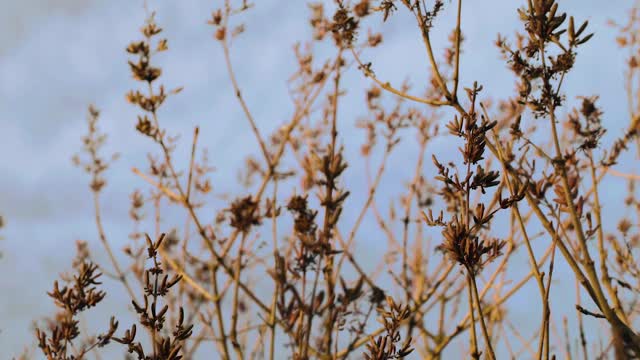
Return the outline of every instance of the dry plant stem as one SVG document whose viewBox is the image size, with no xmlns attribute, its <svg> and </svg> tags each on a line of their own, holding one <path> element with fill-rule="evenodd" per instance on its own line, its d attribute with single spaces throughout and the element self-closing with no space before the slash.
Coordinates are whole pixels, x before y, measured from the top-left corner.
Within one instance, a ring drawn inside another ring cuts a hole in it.
<svg viewBox="0 0 640 360">
<path fill-rule="evenodd" d="M 453 92 L 453 97 L 454 101 L 457 101 L 457 94 L 459 82 L 459 73 L 460 57 L 461 35 L 461 18 L 462 0 L 458 0 L 457 13 L 457 20 L 455 32 L 456 33 L 455 46 L 455 64 L 453 77 L 454 81 Z"/>
<path fill-rule="evenodd" d="M 219 354 L 224 354 L 224 349 L 222 345 L 222 339 L 217 336 L 216 331 L 213 327 L 211 323 L 206 319 L 204 319 L 201 315 L 202 324 L 211 335 L 207 340 L 211 339 L 214 343 L 217 349 Z"/>
<path fill-rule="evenodd" d="M 437 305 L 443 300 L 446 302 L 461 295 L 466 287 L 466 281 L 457 281 L 465 275 L 458 273 L 444 285 L 442 285 L 442 289 L 436 295 L 436 290 L 431 289 L 426 296 L 414 305 L 415 312 L 422 315 L 427 314 Z M 456 283 L 459 283 L 458 288 L 448 293 Z M 449 268 L 445 273 L 449 274 Z M 433 299 L 433 302 L 428 302 Z"/>
<path fill-rule="evenodd" d="M 189 284 L 193 289 L 206 299 L 210 301 L 215 302 L 219 299 L 219 296 L 212 295 L 210 292 L 200 285 L 200 283 L 184 271 L 182 267 L 173 259 L 168 255 L 164 249 L 158 249 L 159 252 L 164 261 L 166 261 L 172 269 L 172 270 L 181 275 L 183 280 Z"/>
<path fill-rule="evenodd" d="M 374 275 L 371 276 L 364 271 L 353 255 L 351 251 L 347 246 L 339 230 L 335 228 L 335 234 L 336 238 L 340 243 L 342 254 L 343 255 L 340 260 L 338 266 L 341 266 L 344 258 L 347 258 L 354 268 L 367 284 L 373 288 L 377 287 L 376 286 L 374 280 Z M 335 272 L 338 274 L 341 272 L 337 271 Z"/>
<path fill-rule="evenodd" d="M 182 264 L 187 264 L 188 250 L 187 252 L 190 236 L 189 237 L 190 229 L 190 224 L 191 220 L 190 215 L 186 214 L 185 224 L 184 226 L 185 232 L 183 236 L 182 253 Z M 179 289 L 179 294 L 181 298 L 183 297 L 186 289 L 186 287 L 181 281 Z"/>
<path fill-rule="evenodd" d="M 577 278 L 589 293 L 592 298 L 596 301 L 595 293 L 593 288 L 582 271 L 574 257 L 565 244 L 560 238 L 555 230 L 540 207 L 538 202 L 537 202 L 528 191 L 525 196 L 529 205 L 537 216 L 540 221 L 547 232 L 553 239 L 553 243 L 557 244 L 566 260 L 574 272 Z M 496 157 L 500 158 L 501 151 L 499 151 L 497 146 L 501 146 L 499 143 L 493 144 L 487 139 L 487 146 Z M 520 186 L 522 185 L 518 183 L 517 175 L 510 170 L 509 171 L 513 181 Z M 569 221 L 573 221 L 571 218 Z"/>
<path fill-rule="evenodd" d="M 152 179 L 137 168 L 133 166 L 132 172 L 144 180 L 151 185 L 155 187 L 171 200 L 179 203 L 184 204 L 184 200 L 177 194 L 170 189 L 166 187 Z"/>
<path fill-rule="evenodd" d="M 192 359 L 194 358 L 194 354 L 206 338 L 206 328 L 199 333 L 197 338 L 195 339 L 193 344 L 188 348 L 188 350 L 185 349 L 184 355 L 184 359 Z"/>
<path fill-rule="evenodd" d="M 627 179 L 636 181 L 640 181 L 640 175 L 634 174 L 625 173 L 609 168 L 602 168 L 604 169 L 609 173 L 615 176 L 620 177 Z"/>
<path fill-rule="evenodd" d="M 447 268 L 439 278 L 435 282 L 429 293 L 418 303 L 411 307 L 411 312 L 425 312 L 419 309 L 423 305 L 436 293 L 439 288 L 449 276 L 454 267 L 454 264 L 449 264 Z M 358 339 L 354 339 L 346 349 L 335 353 L 337 354 L 332 358 L 336 359 L 345 358 L 349 353 L 367 343 L 371 337 L 377 336 L 384 332 L 386 328 L 382 327 L 375 331 Z M 409 318 L 402 321 L 401 324 L 405 324 L 409 322 Z"/>
<path fill-rule="evenodd" d="M 188 178 L 187 183 L 186 198 L 188 201 L 192 198 L 190 196 L 192 187 L 195 158 L 195 154 L 197 146 L 197 142 L 199 133 L 199 128 L 197 125 L 194 130 L 193 140 L 192 143 L 190 159 L 189 166 Z"/>
<path fill-rule="evenodd" d="M 312 331 L 313 327 L 313 320 L 315 312 L 313 308 L 311 308 L 307 315 L 307 321 L 304 330 L 305 337 L 302 346 L 302 350 L 303 358 L 307 359 L 310 347 L 310 338 Z M 315 270 L 315 274 L 313 283 L 312 288 L 310 300 L 311 304 L 313 304 L 313 302 L 316 297 L 321 269 L 323 257 L 321 257 Z"/>
<path fill-rule="evenodd" d="M 369 187 L 368 196 L 350 232 L 349 231 L 349 236 L 344 247 L 345 250 L 351 249 L 357 232 L 375 196 L 376 190 L 377 189 L 385 169 L 385 166 L 389 156 L 390 152 L 389 146 L 387 147 L 382 160 L 378 168 L 374 182 Z M 336 273 L 340 273 L 340 270 L 343 263 L 344 255 L 339 261 L 336 269 Z M 353 257 L 349 256 L 349 260 L 353 263 Z"/>
<path fill-rule="evenodd" d="M 216 316 L 218 320 L 218 324 L 223 340 L 224 355 L 226 356 L 226 359 L 230 359 L 227 343 L 227 337 L 224 331 L 223 315 L 218 292 L 217 275 L 218 265 L 222 266 L 230 276 L 233 276 L 233 272 L 214 248 L 211 240 L 207 238 L 204 229 L 195 213 L 195 210 L 188 198 L 180 183 L 177 173 L 173 165 L 169 149 L 161 137 L 158 142 L 163 152 L 167 166 L 174 181 L 182 202 L 188 210 L 197 228 L 199 233 L 202 237 L 206 246 L 218 263 L 212 270 L 212 283 L 214 290 L 214 296 L 218 299 L 215 303 Z M 261 303 L 263 310 L 267 308 L 253 293 L 245 284 L 242 284 L 243 290 L 257 303 Z M 160 129 L 156 109 L 151 112 L 155 127 Z M 150 82 L 149 84 L 149 92 L 150 96 L 154 96 L 154 92 Z"/>
<path fill-rule="evenodd" d="M 595 275 L 595 271 L 594 263 L 588 250 L 586 239 L 583 228 L 574 203 L 570 196 L 570 188 L 568 176 L 564 161 L 562 160 L 563 154 L 560 145 L 555 116 L 555 109 L 551 105 L 549 110 L 552 132 L 552 138 L 556 152 L 557 162 L 560 172 L 562 186 L 564 190 L 565 200 L 568 204 L 570 217 L 573 223 L 585 259 L 583 261 L 588 275 L 593 286 L 598 303 L 602 311 L 607 312 L 607 310 L 601 307 L 607 308 L 609 307 Z M 543 51 L 542 56 L 545 56 Z"/>
<path fill-rule="evenodd" d="M 161 139 L 160 144 L 163 150 L 165 156 L 165 160 L 169 168 L 171 174 L 174 179 L 179 195 L 176 196 L 187 209 L 207 247 L 219 266 L 222 267 L 229 276 L 234 277 L 234 271 L 225 263 L 224 258 L 214 249 L 211 241 L 206 237 L 204 229 L 195 213 L 195 210 L 186 197 L 178 178 L 177 174 L 173 166 L 168 149 Z M 246 284 L 240 282 L 239 286 L 247 295 L 255 303 L 265 312 L 269 312 L 269 308 L 250 290 Z M 273 170 L 270 170 L 264 180 L 260 190 L 256 196 L 259 200 L 263 192 L 269 179 L 273 176 Z M 298 113 L 294 120 L 287 130 L 287 138 L 293 129 L 306 110 L 301 113 Z M 274 159 L 274 164 L 278 162 L 284 151 L 284 147 L 287 142 L 283 141 Z M 156 124 L 158 123 L 156 113 L 152 112 L 153 118 Z M 238 235 L 237 230 L 229 241 L 229 243 L 233 243 L 233 238 Z M 221 313 L 219 313 L 218 318 L 222 318 Z M 217 311 L 220 311 L 220 307 L 216 307 Z M 150 89 L 152 95 L 152 89 Z"/>
<path fill-rule="evenodd" d="M 276 323 L 276 309 L 277 299 L 280 292 L 280 285 L 276 284 L 274 288 L 274 293 L 272 297 L 271 309 L 269 315 L 269 319 L 268 323 L 270 332 L 269 357 L 270 360 L 274 360 L 275 352 Z M 273 247 L 274 261 L 277 261 L 279 254 L 278 249 L 277 226 L 276 209 L 273 209 L 274 213 L 272 217 L 272 235 Z M 278 180 L 275 178 L 273 186 L 273 203 L 275 208 L 277 202 Z"/>
<path fill-rule="evenodd" d="M 558 165 L 562 181 L 562 185 L 564 190 L 565 200 L 568 205 L 570 214 L 582 251 L 584 258 L 583 262 L 587 276 L 593 287 L 596 302 L 602 312 L 614 329 L 614 337 L 619 337 L 623 334 L 628 334 L 631 338 L 630 344 L 636 354 L 640 354 L 640 337 L 625 324 L 611 308 L 605 296 L 598 278 L 594 263 L 589 252 L 583 228 L 574 203 L 570 196 L 570 188 L 568 176 L 564 160 L 559 160 Z M 552 133 L 557 159 L 562 159 L 563 154 L 560 147 L 556 124 L 555 114 L 555 110 L 551 104 L 549 110 L 552 129 Z"/>
<path fill-rule="evenodd" d="M 274 299 L 272 303 L 272 309 L 269 315 L 269 323 L 270 335 L 269 342 L 270 340 L 269 347 L 269 360 L 275 360 L 275 349 L 276 327 L 277 322 L 276 319 L 276 298 L 280 290 L 276 287 L 274 291 Z"/>
<path fill-rule="evenodd" d="M 159 192 L 153 192 L 152 196 L 153 200 L 154 215 L 154 219 L 155 237 L 158 237 L 161 232 L 160 230 L 161 222 L 161 206 L 162 194 Z M 158 176 L 158 182 L 162 182 L 162 180 L 160 176 Z"/>
<path fill-rule="evenodd" d="M 571 343 L 569 333 L 567 317 L 563 317 L 563 325 L 565 341 L 565 355 L 567 360 L 572 360 Z M 580 286 L 578 282 L 576 282 L 576 288 L 580 289 L 579 288 Z M 587 360 L 587 358 L 584 359 Z"/>
<path fill-rule="evenodd" d="M 544 360 L 549 360 L 550 346 L 549 341 L 550 343 L 550 320 L 551 312 L 549 302 L 550 288 L 553 275 L 553 271 L 555 262 L 556 245 L 555 241 L 552 245 L 551 259 L 549 263 L 549 273 L 545 290 L 545 297 L 543 300 L 543 317 L 544 315 L 543 323 L 541 329 L 541 336 L 544 340 L 543 348 L 542 351 L 544 355 Z"/>
<path fill-rule="evenodd" d="M 524 345 L 513 355 L 512 359 L 517 359 L 524 358 L 520 355 L 522 354 L 529 349 L 532 342 L 539 336 L 539 332 L 537 330 L 535 333 L 531 335 L 530 339 L 528 340 L 524 338 L 520 335 L 519 339 L 521 339 L 521 341 Z M 535 353 L 532 349 L 531 352 L 531 358 L 535 358 Z M 565 359 L 568 360 L 570 359 Z"/>
<path fill-rule="evenodd" d="M 438 334 L 438 341 L 433 342 L 437 345 L 440 339 L 446 336 L 445 329 L 445 314 L 447 306 L 447 301 L 443 295 L 438 300 L 439 305 L 438 324 Z M 440 360 L 441 356 L 436 356 L 436 360 Z M 429 346 L 428 348 L 429 352 L 431 349 Z"/>
<path fill-rule="evenodd" d="M 508 336 L 504 336 L 505 346 L 507 350 L 509 358 L 513 359 L 517 358 L 514 352 L 513 347 L 510 341 Z M 499 332 L 497 336 L 502 337 L 505 333 L 506 335 L 506 330 L 504 324 L 500 324 Z M 530 355 L 533 359 L 534 355 L 530 352 Z"/>
<path fill-rule="evenodd" d="M 469 326 L 469 322 L 471 314 L 467 313 L 463 319 L 456 326 L 453 333 L 443 338 L 440 344 L 433 350 L 432 355 L 436 359 L 448 344 L 456 337 L 466 330 Z M 533 271 L 530 271 L 529 274 L 522 279 L 509 291 L 505 294 L 491 306 L 484 309 L 483 313 L 488 314 L 496 307 L 502 304 L 525 285 L 533 276 Z M 361 339 L 354 344 L 354 348 L 358 348 L 368 342 L 370 337 L 374 337 L 384 332 L 386 328 L 382 327 L 369 334 L 368 336 Z M 436 285 L 443 283 L 453 269 L 455 265 L 450 265 L 436 283 Z M 540 258 L 539 267 L 545 263 L 547 258 L 551 252 L 552 244 L 547 249 L 544 255 Z M 493 279 L 486 284 L 484 289 L 480 292 L 480 299 L 482 299 L 490 287 Z M 424 300 L 417 304 L 411 308 L 412 312 L 416 311 L 428 300 Z M 347 350 L 343 350 L 337 354 L 337 358 L 342 358 Z M 495 273 L 497 274 L 501 268 L 507 262 L 503 262 Z M 401 323 L 406 324 L 409 320 L 408 318 Z M 429 294 L 434 294 L 436 290 L 432 290 Z"/>
<path fill-rule="evenodd" d="M 238 313 L 239 301 L 239 293 L 240 275 L 242 268 L 242 257 L 244 250 L 245 243 L 247 234 L 243 232 L 241 240 L 240 247 L 238 250 L 238 255 L 236 261 L 235 276 L 234 280 L 235 284 L 233 292 L 231 325 L 230 339 L 234 349 L 239 359 L 243 359 L 244 357 L 237 336 Z"/>
<path fill-rule="evenodd" d="M 518 339 L 522 345 L 522 349 L 524 349 L 529 352 L 531 358 L 536 358 L 536 352 L 531 346 L 531 342 L 525 339 L 522 335 L 518 329 L 512 322 L 507 320 L 506 325 L 514 336 Z M 510 358 L 517 358 L 517 356 L 513 356 Z M 506 341 L 508 337 L 505 337 Z"/>
<path fill-rule="evenodd" d="M 424 104 L 436 106 L 448 105 L 448 102 L 438 100 L 434 100 L 426 99 L 414 96 L 402 91 L 397 89 L 389 84 L 389 82 L 384 82 L 378 79 L 363 63 L 355 50 L 352 48 L 350 49 L 354 58 L 359 65 L 365 72 L 365 76 L 370 78 L 383 89 L 403 98 Z"/>
<path fill-rule="evenodd" d="M 475 301 L 475 303 L 478 313 L 478 317 L 481 328 L 484 338 L 487 349 L 491 359 L 497 359 L 492 345 L 490 336 L 488 332 L 484 316 L 481 305 L 476 282 L 475 276 L 469 273 L 469 283 L 473 290 L 472 297 Z"/>
<path fill-rule="evenodd" d="M 542 276 L 536 264 L 536 260 L 526 228 L 526 226 L 520 213 L 518 204 L 517 203 L 512 206 L 512 211 L 518 221 L 528 255 L 531 267 L 534 272 L 534 276 L 539 289 L 540 295 L 543 302 L 542 321 L 541 329 L 543 329 L 546 322 L 546 314 L 548 310 L 548 303 L 546 300 L 548 297 L 544 287 Z M 515 196 L 516 192 L 513 184 L 508 174 L 508 170 L 502 150 L 502 145 L 497 145 L 497 152 L 498 158 L 502 166 L 504 177 L 511 196 Z M 536 359 L 541 359 L 542 355 L 542 347 L 544 336 L 541 335 Z M 497 134 L 494 131 L 494 140 L 496 144 L 500 144 Z M 486 117 L 490 119 L 484 107 L 482 107 Z M 544 335 L 544 331 L 541 332 Z"/>
<path fill-rule="evenodd" d="M 259 203 L 266 188 L 268 183 L 273 179 L 277 167 L 283 154 L 292 132 L 298 126 L 300 121 L 307 115 L 311 106 L 322 91 L 326 82 L 327 76 L 317 86 L 316 92 L 312 94 L 298 111 L 296 111 L 292 119 L 285 128 L 284 138 L 276 151 L 271 164 L 267 171 L 257 192 L 254 196 L 254 201 Z M 224 258 L 234 243 L 240 231 L 235 231 L 227 242 L 227 246 L 221 253 L 221 257 Z M 340 56 L 337 56 L 333 66 L 334 70 L 339 67 Z"/>
<path fill-rule="evenodd" d="M 553 163 L 553 158 L 545 152 L 545 150 L 529 139 L 525 136 L 523 134 L 522 138 L 526 143 L 527 144 L 531 146 L 545 159 L 550 163 Z"/>
<path fill-rule="evenodd" d="M 572 254 L 557 234 L 555 229 L 551 225 L 536 202 L 528 192 L 526 196 L 528 203 L 533 208 L 546 231 L 553 237 L 555 243 L 560 249 L 563 256 L 573 270 L 577 280 L 578 280 L 587 291 L 596 304 L 600 307 L 600 304 L 598 300 L 598 296 L 595 292 L 594 288 L 591 283 L 584 274 Z M 611 322 L 612 326 L 615 326 L 613 322 Z"/>
<path fill-rule="evenodd" d="M 301 299 L 300 303 L 306 304 L 307 290 L 307 269 L 305 268 L 303 272 L 301 283 Z M 306 341 L 306 333 L 303 334 L 301 343 L 298 339 L 294 337 L 294 344 L 298 347 L 299 353 L 304 354 L 305 349 L 304 348 Z M 303 312 L 301 316 L 298 316 L 296 323 L 297 331 L 304 331 L 305 321 L 309 319 L 304 317 L 305 313 Z"/>
<path fill-rule="evenodd" d="M 421 10 L 419 9 L 414 13 L 421 29 L 421 34 L 427 53 L 432 70 L 435 76 L 436 81 L 448 101 L 447 103 L 448 105 L 452 104 L 453 99 L 440 72 L 436 61 L 433 52 L 431 44 L 428 30 L 420 26 L 422 14 L 420 14 Z"/>
<path fill-rule="evenodd" d="M 584 330 L 583 315 L 581 311 L 576 311 L 578 319 L 578 324 L 580 336 L 580 341 L 581 347 L 583 351 L 584 360 L 588 360 L 588 356 L 587 343 Z M 576 305 L 581 306 L 580 288 L 579 284 L 576 280 Z"/>
<path fill-rule="evenodd" d="M 350 344 L 348 348 L 341 351 L 337 352 L 334 358 L 338 359 L 343 358 L 352 351 L 367 343 L 371 337 L 378 336 L 386 330 L 384 327 L 381 327 L 366 336 L 364 336 L 359 339 L 355 340 Z M 443 273 L 436 281 L 431 291 L 424 300 L 415 305 L 411 307 L 411 312 L 419 311 L 419 309 L 423 304 L 427 302 L 440 286 L 446 280 L 455 266 L 451 263 Z M 401 322 L 401 324 L 405 324 L 409 322 L 409 317 Z"/>
<path fill-rule="evenodd" d="M 423 165 L 426 146 L 427 141 L 421 141 L 419 156 L 417 161 L 413 180 L 409 188 L 409 194 L 406 201 L 405 208 L 405 215 L 403 221 L 402 252 L 402 276 L 405 288 L 409 286 L 408 265 L 408 258 L 407 254 L 408 240 L 409 224 L 411 217 L 412 202 L 416 191 L 415 185 L 419 180 Z M 409 301 L 409 295 L 407 295 L 407 301 Z"/>
<path fill-rule="evenodd" d="M 370 317 L 374 309 L 374 305 L 370 304 L 365 317 L 365 321 L 361 323 L 357 330 L 357 334 L 349 344 L 345 350 L 341 352 L 335 351 L 334 356 L 330 359 L 334 360 L 342 358 L 347 359 L 349 355 L 352 351 L 356 349 L 356 344 L 359 339 L 361 339 L 365 329 L 366 322 Z"/>
<path fill-rule="evenodd" d="M 471 321 L 470 328 L 470 352 L 473 359 L 479 360 L 481 355 L 478 346 L 476 331 L 476 324 L 474 306 L 474 295 L 472 287 L 472 279 L 470 273 L 467 277 L 468 298 L 469 306 L 469 312 Z M 478 309 L 479 314 L 481 309 Z"/>
<path fill-rule="evenodd" d="M 596 175 L 596 168 L 591 151 L 588 155 L 590 171 L 593 189 L 594 189 L 593 196 L 594 203 L 592 208 L 595 216 L 597 231 L 597 242 L 600 264 L 601 280 L 614 304 L 614 310 L 616 313 L 625 323 L 629 324 L 629 320 L 624 312 L 617 293 L 612 285 L 607 263 L 607 255 L 604 243 L 604 233 L 601 212 L 601 207 L 598 189 L 598 181 Z"/>
<path fill-rule="evenodd" d="M 221 298 L 219 295 L 218 283 L 217 274 L 217 267 L 214 267 L 211 271 L 212 280 L 212 284 L 216 300 L 214 303 L 215 307 L 218 330 L 220 334 L 220 341 L 222 345 L 224 353 L 223 354 L 223 358 L 227 360 L 231 360 L 230 354 L 227 342 L 228 339 L 225 331 L 224 320 L 222 316 L 223 313 L 221 307 Z"/>
<path fill-rule="evenodd" d="M 614 329 L 614 337 L 620 336 L 624 333 L 631 337 L 631 346 L 636 354 L 640 356 L 640 337 L 625 324 L 610 307 L 598 278 L 594 263 L 588 250 L 587 242 L 581 222 L 576 210 L 576 206 L 571 196 L 569 181 L 565 162 L 563 158 L 563 153 L 560 145 L 555 116 L 555 107 L 552 102 L 548 102 L 547 106 L 552 133 L 552 137 L 557 159 L 555 167 L 559 170 L 566 204 L 568 205 L 569 213 L 574 225 L 575 229 L 584 258 L 583 262 L 587 275 L 595 293 L 595 299 L 600 309 Z M 543 81 L 545 86 L 550 88 L 549 79 L 547 75 L 548 69 L 546 64 L 544 43 L 540 41 L 540 49 L 543 72 Z"/>
<path fill-rule="evenodd" d="M 340 92 L 341 68 L 339 64 L 335 71 L 333 94 L 331 98 L 332 102 L 331 125 L 331 142 L 329 155 L 329 164 L 333 164 L 335 161 L 337 141 L 337 117 Z M 327 243 L 331 250 L 331 238 L 334 231 L 333 225 L 331 225 L 331 219 L 335 214 L 333 192 L 334 184 L 334 179 L 327 179 L 325 202 L 325 210 L 321 240 Z M 324 254 L 326 266 L 324 270 L 326 280 L 327 296 L 328 299 L 333 299 L 336 279 L 337 274 L 334 274 L 334 259 L 333 255 Z M 332 347 L 332 336 L 334 309 L 329 307 L 328 312 L 323 341 L 323 348 L 330 352 Z M 340 62 L 342 58 L 343 49 L 339 48 L 337 59 Z M 315 298 L 316 285 L 315 282 L 311 300 L 313 302 Z M 307 336 L 304 355 L 307 355 L 306 351 L 309 341 L 309 336 Z M 311 320 L 313 311 L 310 315 L 309 326 L 308 330 L 311 332 Z"/>
<path fill-rule="evenodd" d="M 456 326 L 454 331 L 449 335 L 443 339 L 433 352 L 433 356 L 439 356 L 441 353 L 452 340 L 463 332 L 469 326 L 470 314 L 468 313 Z M 532 269 L 528 275 L 523 278 L 506 293 L 503 295 L 490 306 L 489 306 L 482 310 L 484 314 L 489 314 L 492 309 L 502 304 L 526 284 L 534 275 Z M 552 245 L 549 245 L 545 253 L 540 259 L 538 267 L 543 266 L 550 254 L 552 249 Z M 486 287 L 480 294 L 480 299 L 484 298 L 484 294 L 488 287 Z"/>
<path fill-rule="evenodd" d="M 394 233 L 390 229 L 384 220 L 376 204 L 375 198 L 374 200 L 373 198 L 371 207 L 377 223 L 380 228 L 385 234 L 391 245 L 392 245 L 397 249 L 401 249 L 401 246 Z"/>
<path fill-rule="evenodd" d="M 313 104 L 323 88 L 326 81 L 325 79 L 317 86 L 317 90 L 310 97 L 307 101 L 294 115 L 290 123 L 286 127 L 285 138 L 289 139 L 291 132 L 295 129 L 299 122 L 309 110 L 309 107 Z M 160 190 L 173 201 L 183 204 L 187 208 L 190 206 L 188 202 L 185 202 L 184 198 L 174 192 L 168 188 L 156 182 L 135 167 L 131 170 L 137 175 Z M 267 184 L 272 178 L 275 171 L 269 170 L 265 176 L 257 193 L 254 197 L 257 200 L 261 199 L 262 194 Z M 282 143 L 276 152 L 273 162 L 274 168 L 278 163 L 283 154 L 286 142 Z M 238 236 L 239 232 L 234 232 L 229 242 L 231 244 L 236 237 Z"/>
<path fill-rule="evenodd" d="M 99 192 L 95 191 L 93 193 L 94 211 L 94 215 L 97 228 L 100 239 L 107 253 L 116 273 L 118 279 L 124 286 L 128 294 L 132 300 L 137 299 L 134 292 L 126 278 L 112 250 L 107 238 L 102 224 L 100 207 Z"/>
<path fill-rule="evenodd" d="M 264 141 L 257 127 L 254 119 L 243 97 L 235 75 L 230 57 L 229 42 L 230 36 L 226 35 L 221 41 L 223 49 L 225 61 L 228 73 L 233 86 L 235 95 L 238 100 L 247 119 L 258 142 L 266 162 L 270 169 L 273 165 L 272 160 L 271 160 Z M 225 6 L 224 27 L 227 28 L 231 8 L 229 0 L 225 0 Z"/>
</svg>

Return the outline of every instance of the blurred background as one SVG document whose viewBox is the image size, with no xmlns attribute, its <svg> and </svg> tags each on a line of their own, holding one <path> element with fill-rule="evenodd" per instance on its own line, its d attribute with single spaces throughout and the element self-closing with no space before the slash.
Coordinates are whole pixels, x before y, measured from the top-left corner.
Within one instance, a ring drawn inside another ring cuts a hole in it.
<svg viewBox="0 0 640 360">
<path fill-rule="evenodd" d="M 81 138 L 86 132 L 86 107 L 93 103 L 101 110 L 100 129 L 109 135 L 105 153 L 119 152 L 121 158 L 106 172 L 107 184 L 102 197 L 103 221 L 113 247 L 120 253 L 133 227 L 128 215 L 130 192 L 148 187 L 130 171 L 133 166 L 145 167 L 147 152 L 156 153 L 156 147 L 135 130 L 136 109 L 125 101 L 125 92 L 138 86 L 130 76 L 125 49 L 129 42 L 140 38 L 139 30 L 146 16 L 143 1 L 47 0 L 3 1 L 0 13 L 0 213 L 6 225 L 0 229 L 0 358 L 9 358 L 34 345 L 33 321 L 53 313 L 52 301 L 45 295 L 60 272 L 69 271 L 77 240 L 86 240 L 99 263 L 109 266 L 97 236 L 88 176 L 72 164 L 71 157 L 81 149 Z M 259 155 L 259 148 L 233 94 L 220 45 L 212 38 L 213 29 L 205 24 L 213 10 L 222 6 L 221 0 L 149 1 L 147 7 L 157 12 L 156 19 L 169 41 L 169 51 L 156 58 L 163 69 L 162 82 L 168 89 L 184 85 L 184 91 L 168 100 L 161 111 L 164 126 L 173 134 L 182 134 L 177 151 L 177 161 L 187 159 L 194 125 L 200 125 L 200 144 L 208 148 L 211 163 L 216 169 L 211 178 L 215 194 L 236 194 L 242 189 L 236 179 L 247 155 Z M 297 67 L 292 45 L 310 38 L 309 9 L 305 1 L 260 0 L 243 17 L 247 31 L 234 42 L 231 55 L 242 91 L 263 133 L 268 134 L 286 121 L 293 109 L 288 93 L 287 80 Z M 597 34 L 579 53 L 575 69 L 563 85 L 572 106 L 577 95 L 599 95 L 606 129 L 605 145 L 629 127 L 623 77 L 625 54 L 615 44 L 616 30 L 607 25 L 608 19 L 624 22 L 632 1 L 565 0 L 560 3 L 562 10 L 570 10 L 578 23 L 589 19 L 590 29 Z M 462 86 L 470 86 L 475 80 L 484 86 L 486 95 L 497 101 L 512 95 L 516 84 L 494 44 L 498 32 L 513 39 L 514 31 L 520 28 L 516 10 L 524 1 L 467 1 L 463 10 L 464 47 L 461 68 Z M 429 78 L 425 55 L 413 22 L 404 15 L 377 26 L 384 31 L 384 44 L 375 50 L 368 50 L 363 57 L 375 62 L 376 75 L 395 84 L 407 80 L 420 90 Z M 366 112 L 364 92 L 372 83 L 354 68 L 346 74 L 344 106 L 340 108 L 340 132 L 350 163 L 346 178 L 349 186 L 366 188 L 365 164 L 356 160 L 366 134 L 353 125 Z M 410 175 L 417 149 L 410 144 L 395 153 L 377 196 L 382 204 L 397 194 Z M 124 292 L 112 281 L 104 279 L 109 295 L 93 320 L 103 329 L 110 314 L 119 313 L 127 301 Z M 510 301 L 509 310 L 515 319 L 537 327 L 539 311 L 523 305 L 537 292 L 533 283 Z M 608 176 L 605 185 L 605 217 L 614 216 L 625 194 L 626 181 Z M 564 288 L 556 286 L 552 295 L 559 312 L 574 314 L 573 279 Z M 433 40 L 441 50 L 453 25 L 450 8 L 437 20 Z M 435 140 L 427 153 L 446 154 L 457 149 L 445 137 Z M 361 262 L 377 262 L 376 246 L 356 244 Z M 370 241 L 380 236 L 372 219 L 365 223 L 360 237 Z M 168 229 L 182 225 L 185 217 L 171 218 L 169 213 L 163 220 Z M 366 192 L 351 196 L 348 201 L 362 205 Z M 334 54 L 331 47 L 317 49 L 320 55 Z M 343 221 L 350 224 L 357 214 L 345 213 Z M 568 270 L 560 263 L 556 271 L 560 274 Z M 528 272 L 528 263 L 523 261 L 521 273 Z M 449 120 L 448 112 L 443 112 L 443 121 Z M 638 169 L 619 167 L 620 172 Z"/>
</svg>

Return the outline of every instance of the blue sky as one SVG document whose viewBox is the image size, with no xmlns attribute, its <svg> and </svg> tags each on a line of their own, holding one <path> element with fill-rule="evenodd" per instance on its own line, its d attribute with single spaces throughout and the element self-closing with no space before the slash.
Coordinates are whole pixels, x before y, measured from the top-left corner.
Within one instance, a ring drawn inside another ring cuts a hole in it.
<svg viewBox="0 0 640 360">
<path fill-rule="evenodd" d="M 79 150 L 87 105 L 94 102 L 102 112 L 101 128 L 111 136 L 106 150 L 120 152 L 122 156 L 107 175 L 109 183 L 103 197 L 105 225 L 117 249 L 122 246 L 131 227 L 128 217 L 128 195 L 133 188 L 146 188 L 130 171 L 131 166 L 144 166 L 147 151 L 154 151 L 153 145 L 141 139 L 134 129 L 135 109 L 125 102 L 124 93 L 135 85 L 129 75 L 124 49 L 130 40 L 136 39 L 145 15 L 141 1 L 24 0 L 14 2 L 4 1 L 0 19 L 0 172 L 0 211 L 7 221 L 0 247 L 5 256 L 0 261 L 0 319 L 0 348 L 16 353 L 31 341 L 30 322 L 48 313 L 52 308 L 43 295 L 59 272 L 68 269 L 75 239 L 87 239 L 97 254 L 101 248 L 97 239 L 86 175 L 71 165 L 70 157 Z M 159 59 L 164 69 L 163 82 L 167 87 L 185 86 L 183 93 L 170 99 L 161 115 L 170 132 L 184 134 L 181 150 L 186 154 L 192 127 L 201 125 L 201 143 L 206 144 L 213 165 L 218 169 L 212 178 L 216 191 L 234 191 L 237 171 L 247 155 L 260 153 L 231 89 L 219 45 L 211 38 L 212 29 L 205 24 L 212 9 L 220 7 L 220 1 L 192 1 L 174 2 L 148 1 L 169 40 L 170 51 Z M 306 38 L 308 9 L 304 2 L 263 0 L 246 15 L 247 32 L 235 43 L 232 56 L 243 92 L 263 132 L 268 133 L 292 115 L 285 81 L 294 69 L 293 42 Z M 606 26 L 607 19 L 622 21 L 632 1 L 562 0 L 561 9 L 570 9 L 578 22 L 588 20 L 596 36 L 581 52 L 574 73 L 566 79 L 565 91 L 573 95 L 600 94 L 610 139 L 627 126 L 626 104 L 622 85 L 624 54 L 613 45 L 614 30 Z M 493 45 L 497 32 L 511 37 L 519 25 L 515 10 L 522 1 L 466 1 L 463 11 L 465 42 L 461 74 L 464 87 L 478 81 L 495 100 L 510 94 L 515 84 Z M 427 63 L 414 25 L 405 14 L 384 24 L 385 40 L 381 48 L 364 54 L 375 61 L 376 75 L 397 84 L 406 79 L 416 86 L 428 79 Z M 361 91 L 371 85 L 358 71 L 346 75 L 347 101 L 358 106 L 344 106 L 341 110 L 342 119 L 355 119 L 364 113 Z M 355 156 L 364 136 L 348 122 L 341 128 L 348 154 Z M 396 154 L 390 172 L 412 169 L 415 150 L 408 146 Z M 436 23 L 435 44 L 440 47 L 451 29 L 450 10 Z M 607 184 L 607 199 L 612 205 L 621 198 L 624 182 L 611 178 Z M 380 199 L 387 199 L 397 193 L 402 179 L 385 177 Z M 348 180 L 354 184 L 366 184 L 362 166 L 353 161 Z M 444 141 L 436 141 L 428 152 L 442 153 L 455 150 Z M 103 311 L 112 313 L 123 303 L 117 296 L 107 300 Z M 373 233 L 373 222 L 367 222 L 363 234 Z M 360 245 L 364 258 L 376 252 Z M 362 204 L 363 194 L 356 194 L 352 201 Z M 345 214 L 345 222 L 356 215 Z"/>
</svg>

